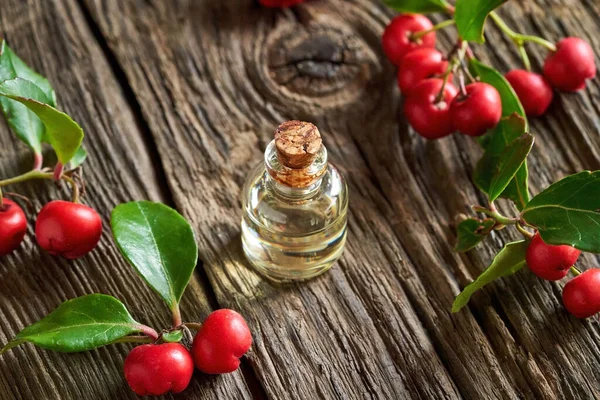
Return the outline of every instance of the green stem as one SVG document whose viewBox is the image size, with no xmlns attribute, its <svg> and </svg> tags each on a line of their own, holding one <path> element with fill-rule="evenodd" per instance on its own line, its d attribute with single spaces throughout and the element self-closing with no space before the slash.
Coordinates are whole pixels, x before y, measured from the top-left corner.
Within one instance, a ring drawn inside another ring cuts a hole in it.
<svg viewBox="0 0 600 400">
<path fill-rule="evenodd" d="M 519 47 L 519 51 L 526 71 L 530 72 L 531 70 L 531 66 L 530 61 L 525 48 L 523 45 L 520 45 Z"/>
<path fill-rule="evenodd" d="M 515 226 L 518 231 L 526 238 L 524 239 L 530 240 L 533 238 L 533 234 L 525 229 L 524 228 L 520 223 L 517 223 Z"/>
<path fill-rule="evenodd" d="M 443 75 L 443 83 L 438 94 L 437 95 L 434 101 L 434 105 L 440 102 L 444 99 L 444 92 L 448 81 L 453 69 L 454 69 L 455 64 L 454 62 L 450 62 L 446 70 Z"/>
<path fill-rule="evenodd" d="M 576 267 L 572 266 L 571 267 L 570 269 L 573 274 L 573 275 L 577 276 L 581 274 L 581 273 Z"/>
<path fill-rule="evenodd" d="M 174 308 L 172 309 L 173 327 L 173 328 L 177 328 L 182 325 L 182 321 L 181 314 L 179 306 L 179 304 L 176 304 Z"/>
<path fill-rule="evenodd" d="M 454 19 L 450 19 L 441 22 L 433 26 L 432 28 L 412 33 L 409 37 L 409 40 L 414 41 L 416 41 L 428 34 L 444 28 L 451 25 L 455 24 L 455 23 Z"/>
<path fill-rule="evenodd" d="M 519 218 L 513 218 L 507 217 L 501 214 L 497 211 L 493 205 L 490 205 L 491 210 L 480 206 L 473 206 L 472 208 L 475 212 L 479 212 L 489 216 L 494 219 L 499 223 L 503 225 L 515 225 L 519 222 Z"/>
<path fill-rule="evenodd" d="M 517 46 L 522 46 L 524 42 L 530 41 L 536 43 L 545 47 L 552 51 L 556 51 L 556 46 L 551 42 L 547 40 L 537 36 L 520 34 L 512 30 L 501 18 L 494 10 L 489 15 L 501 31 L 505 33 Z"/>
<path fill-rule="evenodd" d="M 54 173 L 49 172 L 45 172 L 42 170 L 33 170 L 24 174 L 11 178 L 3 180 L 0 180 L 0 188 L 6 186 L 10 185 L 24 182 L 30 180 L 39 179 L 43 179 L 54 180 Z M 69 176 L 63 173 L 60 178 L 61 179 L 67 181 L 71 185 L 72 189 L 72 200 L 75 204 L 79 202 L 79 189 L 75 181 Z"/>
<path fill-rule="evenodd" d="M 153 343 L 154 341 L 153 339 L 147 336 L 126 336 L 121 338 L 120 338 L 110 342 L 110 344 L 125 343 Z"/>
<path fill-rule="evenodd" d="M 192 322 L 186 322 L 182 324 L 191 329 L 198 331 L 201 329 L 202 325 L 203 324 Z"/>
</svg>

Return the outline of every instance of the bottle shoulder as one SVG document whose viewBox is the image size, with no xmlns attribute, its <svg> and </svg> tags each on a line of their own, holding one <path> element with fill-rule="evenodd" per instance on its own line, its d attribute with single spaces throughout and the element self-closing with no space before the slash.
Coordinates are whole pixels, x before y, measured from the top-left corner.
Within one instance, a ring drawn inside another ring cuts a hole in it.
<svg viewBox="0 0 600 400">
<path fill-rule="evenodd" d="M 338 223 L 340 218 L 346 218 L 348 203 L 348 190 L 346 182 L 335 166 L 329 164 L 316 189 L 305 196 L 292 197 L 283 195 L 274 188 L 275 183 L 262 164 L 253 168 L 248 177 L 243 192 L 243 208 L 244 216 L 248 223 L 256 224 L 273 231 L 285 232 L 289 234 L 306 234 L 327 228 L 331 224 Z"/>
</svg>

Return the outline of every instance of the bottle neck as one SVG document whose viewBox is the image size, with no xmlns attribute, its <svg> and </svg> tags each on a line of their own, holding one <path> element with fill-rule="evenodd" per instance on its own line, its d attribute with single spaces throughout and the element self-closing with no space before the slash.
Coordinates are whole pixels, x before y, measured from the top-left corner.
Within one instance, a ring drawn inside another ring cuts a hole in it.
<svg viewBox="0 0 600 400">
<path fill-rule="evenodd" d="M 325 147 L 321 146 L 320 150 L 312 163 L 304 168 L 298 169 L 290 168 L 284 165 L 278 157 L 274 140 L 267 147 L 265 154 L 265 166 L 273 188 L 277 192 L 285 197 L 300 198 L 308 196 L 316 191 L 320 185 L 323 176 L 327 169 L 327 152 Z"/>
</svg>

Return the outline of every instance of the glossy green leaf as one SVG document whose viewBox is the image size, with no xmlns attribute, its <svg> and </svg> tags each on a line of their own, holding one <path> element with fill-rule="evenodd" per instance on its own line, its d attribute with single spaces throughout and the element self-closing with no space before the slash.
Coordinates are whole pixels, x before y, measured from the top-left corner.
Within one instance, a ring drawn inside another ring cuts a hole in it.
<svg viewBox="0 0 600 400">
<path fill-rule="evenodd" d="M 584 171 L 567 177 L 550 186 L 531 200 L 522 212 L 521 216 L 529 224 L 535 227 L 539 232 L 542 238 L 546 243 L 556 245 L 570 245 L 587 252 L 600 253 L 600 171 Z"/>
<path fill-rule="evenodd" d="M 0 105 L 7 121 L 9 125 L 18 138 L 31 148 L 37 154 L 41 154 L 42 148 L 42 140 L 45 128 L 41 120 L 30 110 L 24 105 L 16 101 L 4 97 L 0 97 Z M 16 71 L 13 65 L 13 61 L 11 55 L 15 53 L 10 52 L 4 41 L 0 45 L 0 82 L 11 80 L 17 77 Z M 41 97 L 47 101 L 51 101 L 45 93 Z M 43 92 L 40 87 L 40 92 Z"/>
<path fill-rule="evenodd" d="M 534 139 L 533 135 L 527 133 L 509 143 L 502 153 L 493 171 L 489 189 L 489 197 L 490 201 L 494 201 L 503 192 L 525 161 L 534 144 Z"/>
<path fill-rule="evenodd" d="M 401 12 L 416 13 L 424 13 L 443 12 L 447 11 L 450 5 L 447 1 L 443 0 L 384 0 L 384 3 L 389 7 Z"/>
<path fill-rule="evenodd" d="M 75 169 L 81 165 L 87 158 L 88 154 L 86 150 L 82 147 L 80 146 L 77 150 L 74 155 L 71 159 L 69 163 L 69 169 Z"/>
<path fill-rule="evenodd" d="M 180 330 L 175 330 L 177 331 L 167 332 L 162 335 L 163 340 L 166 342 L 173 343 L 180 342 L 183 338 L 183 332 Z"/>
<path fill-rule="evenodd" d="M 495 129 L 491 130 L 480 138 L 480 143 L 485 150 L 493 149 L 494 153 L 499 153 L 510 143 L 518 137 L 528 131 L 528 124 L 524 110 L 516 94 L 511 86 L 502 75 L 497 70 L 474 59 L 471 59 L 469 66 L 472 73 L 480 78 L 480 80 L 493 86 L 497 89 L 500 95 L 502 103 L 502 114 L 504 118 L 509 120 L 509 122 L 499 124 Z M 529 200 L 528 177 L 528 169 L 527 164 L 525 161 L 500 196 L 512 200 L 518 209 L 522 210 Z"/>
<path fill-rule="evenodd" d="M 522 153 L 531 149 L 529 142 L 534 138 L 526 134 L 525 120 L 518 115 L 514 114 L 506 118 L 503 118 L 497 126 L 486 134 L 484 139 L 479 142 L 485 151 L 475 168 L 473 176 L 474 183 L 494 201 L 498 196 L 511 199 L 517 206 L 521 210 L 529 200 L 528 179 L 526 161 L 522 161 L 519 167 L 514 174 L 514 168 Z M 514 175 L 507 185 L 506 180 L 510 175 Z"/>
<path fill-rule="evenodd" d="M 29 342 L 46 349 L 62 352 L 77 352 L 89 350 L 103 346 L 132 333 L 140 331 L 140 324 L 133 319 L 123 304 L 114 297 L 100 294 L 92 294 L 67 301 L 60 305 L 57 309 L 41 320 L 25 328 L 10 342 L 1 350 L 0 354 L 22 343 Z"/>
<path fill-rule="evenodd" d="M 477 279 L 465 287 L 461 293 L 456 298 L 452 306 L 452 312 L 458 312 L 468 303 L 471 297 L 475 292 L 494 280 L 499 278 L 508 276 L 513 274 L 520 270 L 526 263 L 525 258 L 526 252 L 529 242 L 526 241 L 510 242 L 496 255 L 492 262 L 484 272 L 479 275 Z"/>
<path fill-rule="evenodd" d="M 3 42 L 2 45 L 2 57 L 6 57 L 10 60 L 13 69 L 15 73 L 14 77 L 7 79 L 12 79 L 17 77 L 22 78 L 31 82 L 40 88 L 46 95 L 48 99 L 48 104 L 56 108 L 56 96 L 55 92 L 47 78 L 39 74 L 32 69 L 22 60 Z"/>
<path fill-rule="evenodd" d="M 84 135 L 82 128 L 66 114 L 56 109 L 48 104 L 49 100 L 47 96 L 38 86 L 27 80 L 20 78 L 16 78 L 11 80 L 5 81 L 0 84 L 0 96 L 14 100 L 24 105 L 30 110 L 41 120 L 45 127 L 44 137 L 54 149 L 60 162 L 65 166 L 75 154 L 80 146 Z"/>
<path fill-rule="evenodd" d="M 486 219 L 482 221 L 477 219 L 466 219 L 459 224 L 457 228 L 457 243 L 455 247 L 455 251 L 460 252 L 465 252 L 473 248 L 483 240 L 487 234 L 489 234 L 495 224 L 494 219 Z"/>
<path fill-rule="evenodd" d="M 198 250 L 193 231 L 190 225 L 178 212 L 163 204 L 146 201 L 138 201 L 119 205 L 113 210 L 111 220 L 114 237 L 122 253 L 142 277 L 163 299 L 172 310 L 176 308 L 183 293 L 189 281 L 197 261 Z"/>
<path fill-rule="evenodd" d="M 457 29 L 461 38 L 467 41 L 471 41 L 480 43 L 484 43 L 484 26 L 490 12 L 497 8 L 508 0 L 457 0 L 455 6 L 455 12 L 454 16 L 456 23 Z"/>
</svg>

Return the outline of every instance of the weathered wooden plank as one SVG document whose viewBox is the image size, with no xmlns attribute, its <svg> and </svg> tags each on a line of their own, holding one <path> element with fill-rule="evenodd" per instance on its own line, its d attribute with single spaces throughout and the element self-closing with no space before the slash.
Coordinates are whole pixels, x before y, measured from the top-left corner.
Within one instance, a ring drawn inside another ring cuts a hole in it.
<svg viewBox="0 0 600 400">
<path fill-rule="evenodd" d="M 274 29 L 287 33 L 299 27 L 292 11 L 281 14 L 254 7 L 249 1 L 156 3 L 98 1 L 87 3 L 123 67 L 153 132 L 178 207 L 195 222 L 199 236 L 202 257 L 221 306 L 239 307 L 250 321 L 256 341 L 250 362 L 268 395 L 274 398 L 359 398 L 458 397 L 458 392 L 400 284 L 397 268 L 409 268 L 400 244 L 374 205 L 390 209 L 371 182 L 372 175 L 356 147 L 341 130 L 339 136 L 325 120 L 317 120 L 334 155 L 348 174 L 353 193 L 348 249 L 338 267 L 322 278 L 307 284 L 283 288 L 271 287 L 245 266 L 239 243 L 239 203 L 240 187 L 250 166 L 261 159 L 262 152 L 278 122 L 290 117 L 313 118 L 303 104 L 312 108 L 319 104 L 313 97 L 295 103 L 269 78 L 263 52 L 269 51 L 264 42 L 280 38 L 271 34 Z M 381 75 L 381 69 L 370 48 L 337 16 L 340 33 L 334 39 L 355 42 L 360 48 L 348 55 L 362 58 L 357 68 L 366 68 L 368 74 Z M 352 72 L 351 82 L 341 81 L 343 91 L 334 91 L 331 98 L 344 104 L 344 96 L 358 99 L 347 88 L 352 83 L 362 92 L 365 82 Z M 301 9 L 300 14 L 319 6 L 319 2 Z M 323 16 L 334 15 L 332 9 L 322 9 Z M 349 7 L 354 12 L 364 10 L 361 5 Z"/>
<path fill-rule="evenodd" d="M 69 262 L 46 255 L 34 245 L 33 229 L 29 230 L 25 245 L 13 255 L 0 258 L 0 342 L 4 343 L 25 326 L 41 318 L 66 299 L 95 292 L 111 294 L 125 302 L 135 317 L 158 328 L 168 326 L 170 319 L 168 310 L 119 255 L 111 237 L 109 222 L 110 211 L 118 203 L 140 198 L 170 202 L 168 193 L 161 187 L 160 164 L 152 159 L 153 151 L 144 138 L 143 129 L 84 18 L 80 8 L 74 1 L 14 1 L 2 1 L 0 9 L 0 32 L 21 57 L 49 78 L 57 90 L 60 106 L 84 127 L 86 134 L 85 144 L 90 156 L 85 168 L 87 194 L 84 201 L 97 209 L 103 217 L 104 231 L 99 248 L 80 260 Z M 117 399 L 136 398 L 125 382 L 122 373 L 123 360 L 132 345 L 118 345 L 80 354 L 59 354 L 24 345 L 0 357 L 0 399 Z M 187 393 L 189 398 L 251 398 L 241 372 L 215 379 L 198 374 Z M 27 171 L 32 162 L 26 147 L 16 140 L 2 119 L 0 126 L 0 177 L 9 177 Z M 199 280 L 194 279 L 184 298 L 182 309 L 184 319 L 199 320 L 209 312 L 211 307 Z M 68 198 L 68 192 L 56 190 L 50 182 L 38 182 L 8 188 L 31 198 L 37 211 L 49 199 Z M 29 213 L 32 227 L 35 215 Z"/>
<path fill-rule="evenodd" d="M 454 232 L 450 222 L 456 213 L 468 211 L 466 205 L 481 201 L 469 178 L 480 151 L 464 137 L 426 143 L 409 131 L 401 118 L 393 68 L 383 61 L 379 43 L 381 32 L 391 13 L 379 4 L 359 0 L 352 2 L 314 0 L 286 12 L 260 9 L 250 1 L 176 1 L 172 3 L 101 0 L 85 1 L 124 69 L 155 138 L 177 206 L 197 224 L 206 269 L 220 304 L 241 307 L 255 331 L 256 345 L 249 361 L 271 397 L 313 398 L 315 394 L 332 398 L 389 397 L 593 397 L 600 389 L 593 372 L 598 366 L 597 326 L 570 318 L 561 310 L 559 285 L 540 282 L 525 271 L 478 293 L 468 311 L 452 316 L 449 307 L 457 291 L 482 270 L 507 234 L 503 233 L 477 251 L 461 257 L 452 253 Z M 309 119 L 319 126 L 334 160 L 348 176 L 352 194 L 348 248 L 338 267 L 318 280 L 289 288 L 272 288 L 245 267 L 239 244 L 239 189 L 251 164 L 259 159 L 275 125 L 290 118 Z M 597 166 L 596 112 L 589 101 L 598 94 L 596 81 L 584 95 L 560 95 L 547 119 L 532 122 L 539 141 L 531 163 L 534 192 L 566 173 Z M 569 21 L 569 33 L 587 36 L 597 50 L 597 6 L 585 1 L 546 4 L 530 1 L 506 6 L 502 13 L 524 30 L 551 32 L 558 38 L 558 21 Z M 476 49 L 485 61 L 491 57 L 502 66 L 515 65 L 516 57 L 492 30 L 489 39 L 500 43 L 492 52 Z M 450 48 L 449 36 L 440 34 L 443 47 Z M 592 257 L 585 257 L 589 268 L 598 262 Z M 557 14 L 546 21 L 549 6 Z"/>
</svg>

